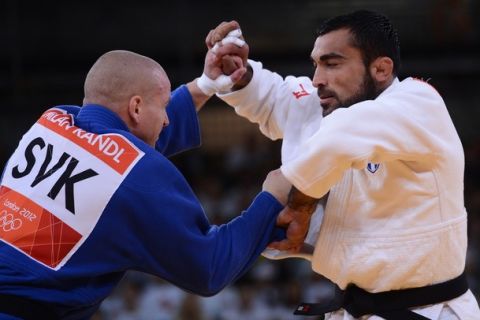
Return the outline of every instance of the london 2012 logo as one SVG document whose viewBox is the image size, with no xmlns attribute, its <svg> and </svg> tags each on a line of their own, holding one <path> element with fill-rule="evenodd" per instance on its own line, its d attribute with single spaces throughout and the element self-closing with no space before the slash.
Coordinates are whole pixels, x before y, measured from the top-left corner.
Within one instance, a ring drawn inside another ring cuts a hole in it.
<svg viewBox="0 0 480 320">
<path fill-rule="evenodd" d="M 8 214 L 6 210 L 2 210 L 0 213 L 0 228 L 4 230 L 2 231 L 8 232 L 10 231 L 19 229 L 22 225 L 22 220 L 13 216 L 13 214 L 9 213 Z"/>
</svg>

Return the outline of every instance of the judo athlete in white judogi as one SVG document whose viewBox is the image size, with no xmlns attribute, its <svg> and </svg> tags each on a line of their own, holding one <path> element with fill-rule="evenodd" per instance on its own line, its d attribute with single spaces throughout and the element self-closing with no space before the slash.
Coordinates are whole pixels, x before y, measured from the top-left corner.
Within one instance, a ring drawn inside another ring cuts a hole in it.
<svg viewBox="0 0 480 320">
<path fill-rule="evenodd" d="M 464 207 L 463 192 L 464 157 L 462 146 L 443 99 L 431 85 L 423 81 L 411 78 L 400 81 L 397 77 L 399 60 L 397 35 L 386 17 L 372 12 L 361 11 L 328 20 L 320 30 L 311 55 L 315 68 L 314 77 L 282 77 L 263 68 L 261 63 L 249 60 L 249 75 L 236 91 L 218 95 L 233 107 L 238 114 L 258 124 L 262 133 L 271 139 L 283 139 L 281 172 L 304 197 L 313 199 L 328 198 L 324 209 L 320 204 L 312 218 L 305 242 L 312 245 L 312 251 L 292 251 L 288 248 L 299 248 L 287 240 L 275 244 L 263 254 L 274 259 L 299 256 L 310 260 L 313 270 L 334 282 L 342 296 L 325 308 L 317 305 L 303 304 L 297 309 L 297 314 L 312 314 L 312 310 L 327 312 L 327 319 L 480 319 L 478 304 L 466 283 L 464 273 L 467 245 L 467 214 Z M 212 48 L 214 38 L 239 25 L 233 23 L 220 25 L 207 39 L 207 44 Z M 218 55 L 245 54 L 245 45 L 242 50 L 223 44 L 218 50 Z M 295 210 L 287 208 L 279 215 L 291 223 L 295 221 Z M 308 223 L 303 225 L 304 235 L 308 229 Z"/>
</svg>

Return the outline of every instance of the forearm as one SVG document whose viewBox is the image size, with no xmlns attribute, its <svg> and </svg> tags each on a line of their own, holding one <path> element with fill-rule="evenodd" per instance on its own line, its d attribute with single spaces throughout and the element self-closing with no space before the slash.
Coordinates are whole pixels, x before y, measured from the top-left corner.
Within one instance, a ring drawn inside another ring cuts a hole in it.
<svg viewBox="0 0 480 320">
<path fill-rule="evenodd" d="M 255 123 L 259 124 L 261 132 L 269 138 L 273 140 L 278 139 L 283 137 L 283 128 L 288 118 L 290 102 L 290 94 L 285 86 L 284 79 L 279 75 L 263 68 L 261 63 L 249 60 L 249 64 L 247 70 L 247 78 L 241 80 L 231 93 L 217 94 L 219 98 L 223 100 L 229 105 L 234 107 L 237 114 Z"/>
<path fill-rule="evenodd" d="M 200 110 L 204 105 L 210 98 L 210 96 L 204 94 L 200 89 L 197 84 L 197 78 L 186 85 L 192 97 L 192 100 L 198 113 Z"/>
<path fill-rule="evenodd" d="M 192 228 L 188 233 L 176 233 L 169 238 L 172 243 L 176 242 L 177 246 L 155 251 L 165 255 L 165 250 L 169 250 L 178 258 L 174 261 L 169 261 L 170 266 L 168 274 L 160 274 L 166 279 L 181 287 L 203 296 L 210 296 L 217 293 L 226 286 L 234 282 L 250 268 L 271 240 L 275 226 L 276 216 L 283 206 L 269 194 L 264 192 L 258 195 L 249 208 L 240 215 L 228 223 L 218 226 L 210 226 L 209 230 L 196 230 Z M 189 217 L 189 221 L 194 220 Z"/>
<path fill-rule="evenodd" d="M 268 193 L 262 192 L 256 198 L 247 210 L 227 224 L 221 226 L 216 231 L 216 243 L 214 259 L 212 265 L 216 270 L 212 272 L 210 284 L 216 291 L 235 281 L 248 271 L 267 246 L 272 240 L 274 233 L 276 218 L 283 206 Z"/>
</svg>

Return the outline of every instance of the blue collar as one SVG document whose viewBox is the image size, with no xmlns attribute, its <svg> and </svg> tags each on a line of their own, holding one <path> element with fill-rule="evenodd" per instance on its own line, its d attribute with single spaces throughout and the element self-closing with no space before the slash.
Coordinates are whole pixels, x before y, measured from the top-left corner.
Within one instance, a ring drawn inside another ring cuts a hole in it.
<svg viewBox="0 0 480 320">
<path fill-rule="evenodd" d="M 110 128 L 124 130 L 129 131 L 128 127 L 122 119 L 114 112 L 101 105 L 93 104 L 89 104 L 82 106 L 76 118 L 76 121 L 84 125 L 92 125 L 90 124 L 101 125 Z"/>
</svg>

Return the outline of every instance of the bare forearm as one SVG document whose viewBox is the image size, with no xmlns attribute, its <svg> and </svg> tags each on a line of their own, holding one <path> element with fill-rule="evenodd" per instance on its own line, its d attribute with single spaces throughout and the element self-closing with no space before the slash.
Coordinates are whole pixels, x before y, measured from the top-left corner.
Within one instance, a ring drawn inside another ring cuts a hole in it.
<svg viewBox="0 0 480 320">
<path fill-rule="evenodd" d="M 204 94 L 197 85 L 197 79 L 196 79 L 192 81 L 188 83 L 187 82 L 187 87 L 192 97 L 192 99 L 197 111 L 198 112 L 210 98 L 210 96 Z"/>
</svg>

